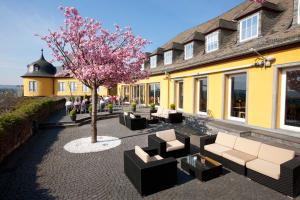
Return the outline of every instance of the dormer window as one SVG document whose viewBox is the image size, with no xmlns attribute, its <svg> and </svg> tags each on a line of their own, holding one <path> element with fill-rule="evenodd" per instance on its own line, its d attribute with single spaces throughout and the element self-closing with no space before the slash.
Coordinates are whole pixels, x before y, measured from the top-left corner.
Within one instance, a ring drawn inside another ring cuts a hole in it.
<svg viewBox="0 0 300 200">
<path fill-rule="evenodd" d="M 193 58 L 193 48 L 194 44 L 195 43 L 191 42 L 189 43 L 184 46 L 184 48 L 185 58 L 184 56 L 185 60 L 187 60 Z"/>
<path fill-rule="evenodd" d="M 172 50 L 164 52 L 164 65 L 168 65 L 172 64 Z"/>
<path fill-rule="evenodd" d="M 39 67 L 36 63 L 33 67 L 33 71 L 39 71 Z"/>
<path fill-rule="evenodd" d="M 157 66 L 157 56 L 156 55 L 151 57 L 150 58 L 150 68 L 156 68 Z"/>
<path fill-rule="evenodd" d="M 242 42 L 250 40 L 258 37 L 259 33 L 259 13 L 257 13 L 255 14 L 250 16 L 246 18 L 241 20 L 240 23 L 240 42 Z"/>
<path fill-rule="evenodd" d="M 209 53 L 215 51 L 219 49 L 219 31 L 216 31 L 206 36 L 205 41 L 206 39 L 205 43 L 206 45 L 206 53 Z"/>
<path fill-rule="evenodd" d="M 298 0 L 298 24 L 300 24 L 300 0 Z"/>
</svg>

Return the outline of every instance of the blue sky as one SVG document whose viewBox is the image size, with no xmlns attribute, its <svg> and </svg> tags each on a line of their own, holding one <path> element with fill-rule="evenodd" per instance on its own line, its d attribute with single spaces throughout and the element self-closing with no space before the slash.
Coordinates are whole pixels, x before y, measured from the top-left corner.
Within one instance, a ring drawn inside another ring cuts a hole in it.
<svg viewBox="0 0 300 200">
<path fill-rule="evenodd" d="M 91 17 L 103 23 L 104 27 L 110 29 L 116 23 L 122 26 L 131 26 L 135 34 L 140 35 L 153 43 L 147 47 L 146 51 L 151 51 L 163 44 L 181 32 L 196 25 L 206 21 L 223 13 L 242 2 L 244 0 L 142 0 L 111 0 L 107 1 L 103 0 L 74 1 L 44 0 L 28 0 L 24 1 L 14 0 L 0 0 L 0 84 L 22 84 L 22 79 L 19 77 L 26 72 L 26 65 L 40 58 L 40 49 L 44 48 L 45 57 L 48 61 L 52 59 L 50 52 L 47 48 L 43 41 L 33 35 L 33 33 L 46 33 L 48 29 L 54 30 L 63 23 L 63 17 L 61 13 L 58 9 L 58 5 L 69 6 L 75 6 L 79 11 L 82 16 Z"/>
</svg>

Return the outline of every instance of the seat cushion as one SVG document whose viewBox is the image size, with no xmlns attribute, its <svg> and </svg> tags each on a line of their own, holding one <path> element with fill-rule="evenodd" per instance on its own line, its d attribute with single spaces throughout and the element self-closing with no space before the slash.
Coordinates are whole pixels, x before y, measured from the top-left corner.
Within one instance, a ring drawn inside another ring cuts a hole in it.
<svg viewBox="0 0 300 200">
<path fill-rule="evenodd" d="M 262 174 L 268 176 L 277 180 L 280 178 L 280 165 L 274 163 L 259 159 L 256 159 L 246 163 L 246 167 L 252 170 Z"/>
<path fill-rule="evenodd" d="M 270 145 L 264 144 L 262 144 L 259 152 L 258 157 L 260 159 L 274 163 L 280 165 L 294 158 L 295 156 L 295 152 L 290 150 L 285 149 L 276 147 Z"/>
<path fill-rule="evenodd" d="M 169 141 L 165 144 L 167 145 L 166 151 L 168 152 L 180 149 L 182 149 L 186 146 L 184 144 L 177 140 L 172 140 L 174 141 Z"/>
<path fill-rule="evenodd" d="M 219 132 L 216 139 L 215 143 L 228 147 L 232 149 L 233 149 L 233 148 L 235 144 L 235 142 L 237 138 L 237 136 L 232 135 L 221 132 Z"/>
<path fill-rule="evenodd" d="M 143 162 L 148 163 L 150 161 L 150 157 L 149 154 L 144 151 L 141 147 L 137 146 L 135 146 L 135 153 Z"/>
<path fill-rule="evenodd" d="M 162 114 L 163 112 L 163 108 L 159 107 L 157 109 L 157 114 Z"/>
<path fill-rule="evenodd" d="M 164 109 L 162 113 L 164 115 L 168 115 L 170 111 L 171 110 L 165 109 Z"/>
<path fill-rule="evenodd" d="M 237 137 L 234 147 L 235 150 L 246 153 L 247 154 L 257 157 L 262 143 L 260 142 L 239 137 Z"/>
<path fill-rule="evenodd" d="M 218 144 L 214 143 L 214 144 L 205 145 L 204 148 L 205 150 L 218 155 L 221 156 L 222 156 L 223 152 L 230 150 L 232 150 L 231 148 L 223 146 L 223 145 Z"/>
<path fill-rule="evenodd" d="M 247 162 L 248 162 L 257 158 L 257 157 L 240 151 L 234 150 L 228 150 L 230 151 L 226 151 L 223 153 L 223 157 L 240 165 L 245 166 Z"/>
<path fill-rule="evenodd" d="M 162 160 L 163 159 L 160 155 L 157 155 L 150 157 L 150 161 Z"/>
<path fill-rule="evenodd" d="M 163 140 L 167 142 L 170 141 L 176 140 L 175 130 L 174 129 L 170 129 L 168 130 L 160 131 L 156 133 L 156 136 Z"/>
</svg>

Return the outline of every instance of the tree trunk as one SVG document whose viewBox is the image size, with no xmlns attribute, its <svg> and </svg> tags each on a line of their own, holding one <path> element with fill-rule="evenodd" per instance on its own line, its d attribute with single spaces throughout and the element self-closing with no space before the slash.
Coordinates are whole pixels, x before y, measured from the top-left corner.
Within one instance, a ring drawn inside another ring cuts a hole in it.
<svg viewBox="0 0 300 200">
<path fill-rule="evenodd" d="M 97 141 L 97 103 L 98 101 L 97 88 L 98 87 L 94 86 L 92 88 L 92 108 L 91 125 L 92 130 L 91 133 L 92 133 L 91 137 L 91 141 L 92 143 L 96 143 Z"/>
</svg>

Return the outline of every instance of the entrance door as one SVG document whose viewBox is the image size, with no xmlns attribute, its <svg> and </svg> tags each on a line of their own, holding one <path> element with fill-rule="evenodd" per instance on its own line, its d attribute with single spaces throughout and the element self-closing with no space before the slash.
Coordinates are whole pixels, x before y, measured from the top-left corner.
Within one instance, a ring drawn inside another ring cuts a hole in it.
<svg viewBox="0 0 300 200">
<path fill-rule="evenodd" d="M 283 71 L 282 77 L 281 92 L 281 107 L 280 122 L 280 126 L 281 128 L 290 130 L 295 131 L 300 131 L 300 67 L 289 69 Z"/>
</svg>

